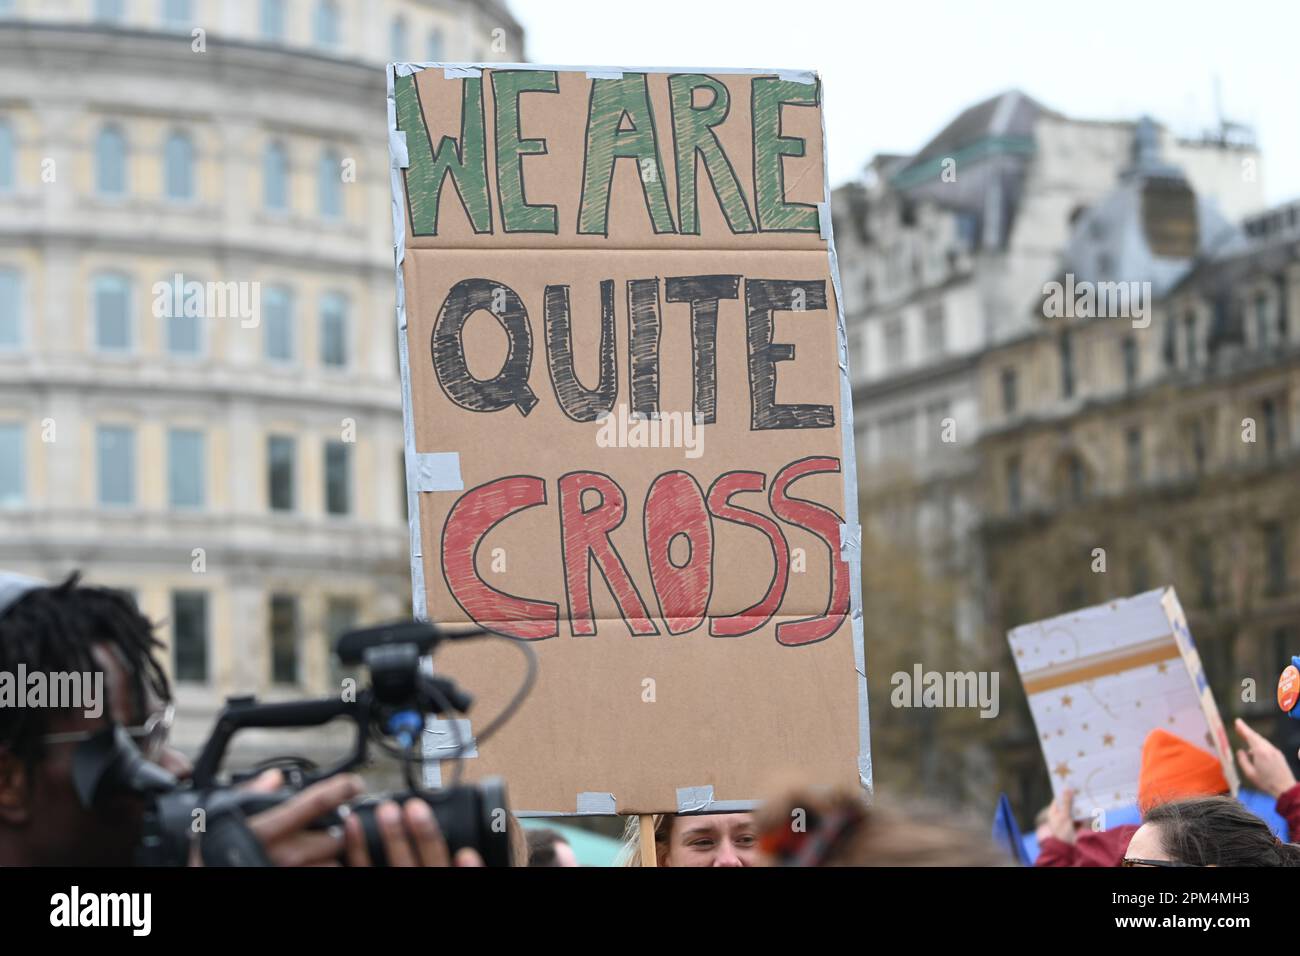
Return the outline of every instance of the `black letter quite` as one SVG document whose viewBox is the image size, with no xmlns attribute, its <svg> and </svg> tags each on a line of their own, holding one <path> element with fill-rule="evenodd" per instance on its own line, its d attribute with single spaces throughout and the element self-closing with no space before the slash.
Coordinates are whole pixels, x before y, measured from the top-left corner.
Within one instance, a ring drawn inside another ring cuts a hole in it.
<svg viewBox="0 0 1300 956">
<path fill-rule="evenodd" d="M 578 380 L 574 367 L 571 321 L 570 288 L 566 285 L 549 285 L 545 287 L 544 308 L 548 366 L 553 387 L 562 410 L 571 419 L 578 422 L 597 421 L 603 414 L 612 410 L 617 394 L 618 382 L 615 347 L 614 280 L 602 280 L 600 284 L 601 308 L 601 329 L 599 351 L 599 379 L 596 388 L 588 389 Z"/>
<path fill-rule="evenodd" d="M 702 275 L 682 277 L 666 278 L 666 301 L 671 302 L 689 302 L 691 306 L 691 325 L 694 360 L 694 415 L 697 424 L 710 424 L 716 421 L 716 338 L 719 302 L 721 298 L 737 298 L 740 275 Z"/>
<path fill-rule="evenodd" d="M 538 400 L 527 384 L 531 362 L 531 333 L 526 310 L 518 294 L 502 283 L 486 279 L 464 279 L 452 287 L 443 303 L 432 336 L 432 358 L 440 386 L 453 402 L 471 411 L 492 412 L 514 405 L 526 417 Z M 478 380 L 469 371 L 464 353 L 461 333 L 468 318 L 480 309 L 490 312 L 504 328 L 509 340 L 508 353 L 500 371 L 492 379 Z"/>
<path fill-rule="evenodd" d="M 795 359 L 795 349 L 790 343 L 773 343 L 773 311 L 826 310 L 825 281 L 806 281 L 763 279 L 746 279 L 745 292 L 751 397 L 751 430 L 834 427 L 834 416 L 832 406 L 816 404 L 776 404 L 776 363 Z"/>
</svg>

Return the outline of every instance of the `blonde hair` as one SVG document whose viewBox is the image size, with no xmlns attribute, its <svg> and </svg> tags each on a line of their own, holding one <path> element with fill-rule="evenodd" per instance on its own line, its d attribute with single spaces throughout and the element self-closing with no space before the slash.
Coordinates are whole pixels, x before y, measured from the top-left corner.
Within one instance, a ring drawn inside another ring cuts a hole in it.
<svg viewBox="0 0 1300 956">
<path fill-rule="evenodd" d="M 641 857 L 640 816 L 629 816 L 624 831 L 624 843 L 616 862 L 616 866 L 631 867 L 638 867 L 642 866 Z M 672 824 L 677 814 L 653 814 L 652 818 L 655 841 L 656 861 L 661 860 L 667 853 Z"/>
<path fill-rule="evenodd" d="M 507 813 L 507 835 L 509 846 L 511 867 L 527 867 L 529 860 L 529 852 L 526 833 L 522 825 L 513 813 Z"/>
</svg>

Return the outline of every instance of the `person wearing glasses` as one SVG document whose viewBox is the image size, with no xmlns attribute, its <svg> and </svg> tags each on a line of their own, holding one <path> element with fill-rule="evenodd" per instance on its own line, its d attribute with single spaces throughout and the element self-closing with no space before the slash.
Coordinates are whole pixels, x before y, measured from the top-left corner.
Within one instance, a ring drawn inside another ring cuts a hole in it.
<svg viewBox="0 0 1300 956">
<path fill-rule="evenodd" d="M 1221 797 L 1229 792 L 1229 785 L 1216 756 L 1163 729 L 1155 729 L 1144 743 L 1139 781 L 1139 808 L 1156 813 L 1161 805 L 1207 797 Z M 1139 827 L 1129 823 L 1094 832 L 1074 818 L 1074 792 L 1067 789 L 1053 801 L 1039 830 L 1040 851 L 1035 866 L 1078 866 L 1113 867 L 1121 864 Z M 1300 788 L 1283 752 L 1238 717 L 1234 725 L 1246 747 L 1236 751 L 1237 762 L 1247 785 L 1275 800 L 1275 812 L 1286 821 L 1290 837 L 1300 834 Z M 1243 812 L 1255 819 L 1243 806 Z"/>
<path fill-rule="evenodd" d="M 139 797 L 115 792 L 90 808 L 83 806 L 72 777 L 77 746 L 114 723 L 123 728 L 146 757 L 182 781 L 191 774 L 188 759 L 166 744 L 174 713 L 170 684 L 155 654 L 162 649 L 151 624 L 124 592 L 81 585 L 76 573 L 55 587 L 27 577 L 0 572 L 0 674 L 92 675 L 108 699 L 90 708 L 0 706 L 0 866 L 91 865 L 126 866 L 133 864 L 145 808 Z M 356 816 L 348 816 L 343 831 L 311 829 L 312 821 L 349 803 L 363 792 L 359 776 L 340 774 L 319 782 L 274 807 L 249 817 L 246 823 L 272 865 L 369 865 L 364 838 Z M 388 859 L 399 865 L 448 866 L 447 847 L 425 802 L 414 799 L 401 808 L 389 800 L 380 805 L 376 814 Z M 278 770 L 270 770 L 247 785 L 253 790 L 272 793 L 282 785 Z M 483 865 L 473 850 L 458 853 L 456 865 Z"/>
<path fill-rule="evenodd" d="M 1162 803 L 1148 811 L 1142 825 L 1133 836 L 1120 865 L 1126 867 L 1199 867 L 1218 866 L 1291 867 L 1300 866 L 1300 846 L 1282 841 L 1274 835 L 1265 822 L 1228 796 Z"/>
</svg>

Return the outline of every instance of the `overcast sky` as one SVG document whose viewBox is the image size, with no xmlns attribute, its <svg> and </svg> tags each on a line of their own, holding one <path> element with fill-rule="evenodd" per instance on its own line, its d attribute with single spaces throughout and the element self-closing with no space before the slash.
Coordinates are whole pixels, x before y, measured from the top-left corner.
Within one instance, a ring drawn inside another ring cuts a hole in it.
<svg viewBox="0 0 1300 956">
<path fill-rule="evenodd" d="M 1047 106 L 1080 118 L 1131 119 L 1147 112 L 1181 134 L 1197 134 L 1216 123 L 1215 78 L 1225 116 L 1254 126 L 1263 155 L 1261 166 L 1265 196 L 1272 204 L 1300 197 L 1300 5 L 1287 0 L 1156 1 L 1150 0 L 1094 0 L 1076 4 L 1027 0 L 890 0 L 543 0 L 507 0 L 525 30 L 530 60 L 563 65 L 813 68 L 822 73 L 832 185 L 853 178 L 875 152 L 913 152 L 964 107 L 1008 88 L 1019 88 Z"/>
</svg>

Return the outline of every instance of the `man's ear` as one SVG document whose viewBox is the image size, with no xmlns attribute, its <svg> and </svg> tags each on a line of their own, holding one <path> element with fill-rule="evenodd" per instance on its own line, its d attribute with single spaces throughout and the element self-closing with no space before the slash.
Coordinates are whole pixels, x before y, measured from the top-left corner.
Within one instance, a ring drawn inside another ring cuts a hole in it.
<svg viewBox="0 0 1300 956">
<path fill-rule="evenodd" d="M 0 822 L 14 826 L 26 824 L 30 817 L 30 780 L 25 762 L 5 747 L 0 747 Z"/>
</svg>

